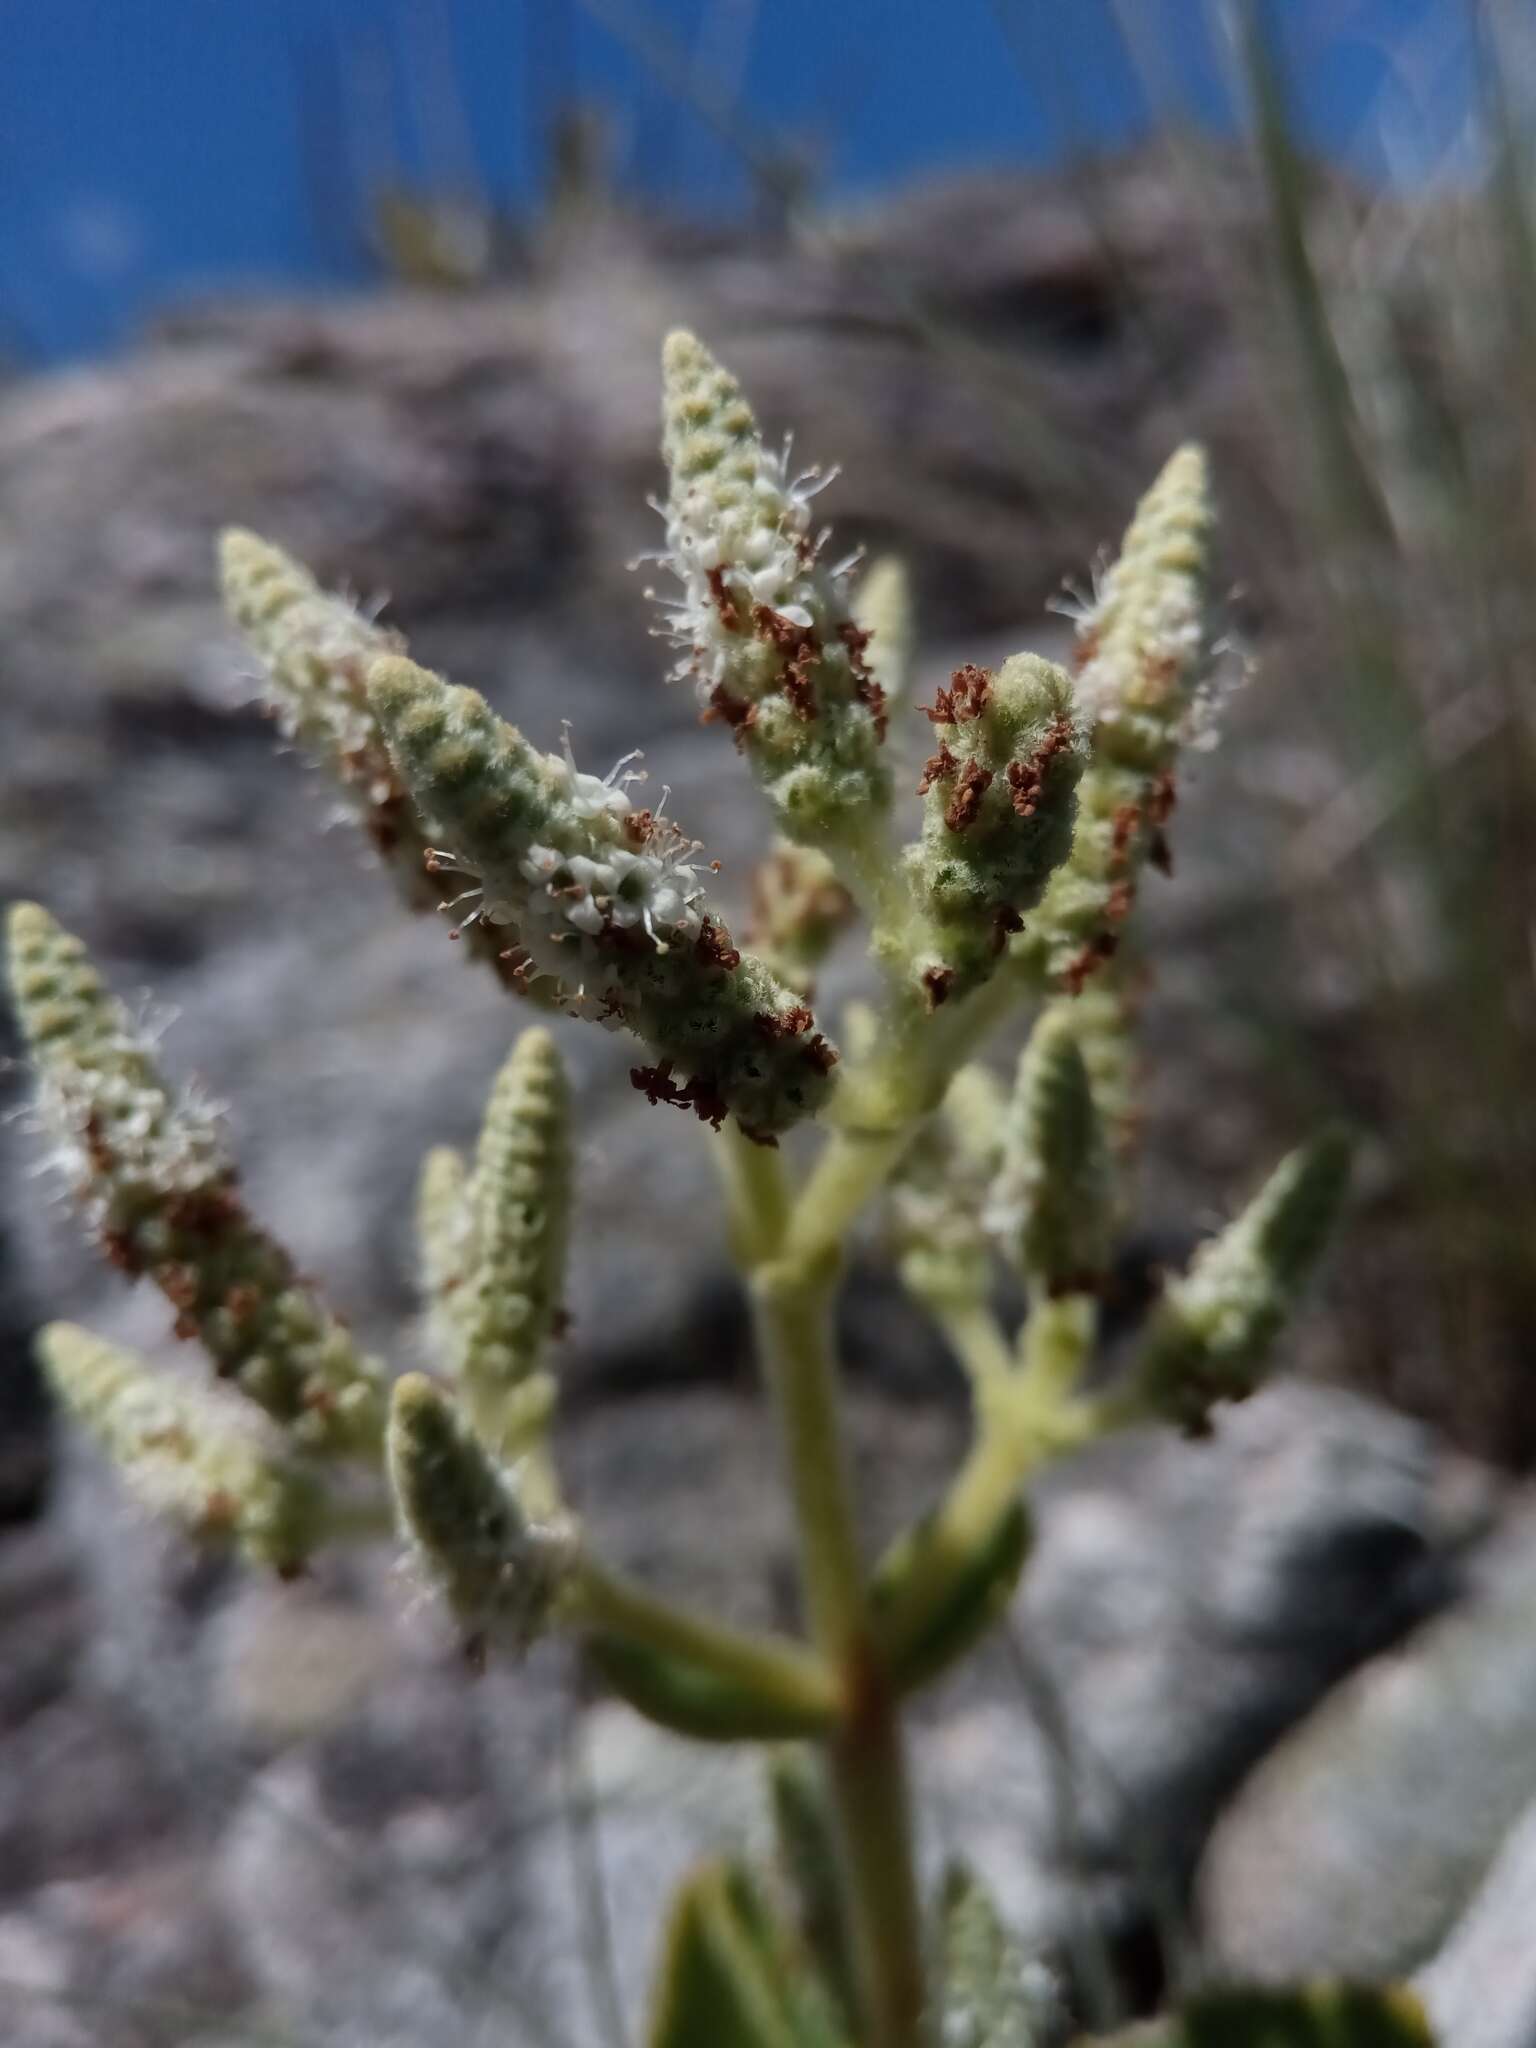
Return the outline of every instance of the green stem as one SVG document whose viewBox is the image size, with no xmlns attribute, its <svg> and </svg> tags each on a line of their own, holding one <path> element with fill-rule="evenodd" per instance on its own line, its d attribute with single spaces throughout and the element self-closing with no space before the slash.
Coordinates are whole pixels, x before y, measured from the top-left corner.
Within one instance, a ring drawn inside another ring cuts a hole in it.
<svg viewBox="0 0 1536 2048">
<path fill-rule="evenodd" d="M 653 1594 L 589 1556 L 582 1557 L 573 1594 L 582 1624 L 691 1661 L 809 1718 L 834 1719 L 840 1704 L 839 1683 L 826 1659 L 785 1638 L 739 1630 L 695 1614 Z"/>
<path fill-rule="evenodd" d="M 842 1712 L 828 1744 L 829 1770 L 863 2005 L 867 2048 L 918 2048 L 925 2000 L 920 1917 L 897 1703 L 873 1640 L 841 1433 L 830 1333 L 830 1301 L 837 1270 L 835 1257 L 825 1256 L 810 1266 L 791 1258 L 760 1270 L 753 1290 L 762 1361 L 777 1406 L 799 1535 L 802 1577 L 813 1638 L 842 1677 Z"/>
<path fill-rule="evenodd" d="M 747 1139 L 733 1118 L 727 1123 L 710 1149 L 723 1183 L 727 1209 L 727 1235 L 732 1254 L 740 1270 L 750 1272 L 775 1254 L 784 1234 L 790 1203 L 779 1149 Z"/>
<path fill-rule="evenodd" d="M 1041 1300 L 1030 1314 L 1021 1343 L 1023 1371 L 1002 1370 L 977 1383 L 977 1432 L 969 1452 L 936 1512 L 923 1527 L 901 1589 L 899 1607 L 887 1617 L 887 1639 L 896 1644 L 917 1638 L 997 1530 L 1030 1472 L 1042 1461 L 1090 1441 L 1101 1429 L 1098 1410 L 1071 1398 L 1089 1349 L 1095 1308 L 1091 1296 Z"/>
<path fill-rule="evenodd" d="M 984 1404 L 992 1391 L 1011 1378 L 1013 1371 L 1012 1351 L 995 1314 L 983 1301 L 935 1300 L 928 1301 L 929 1311 L 969 1378 L 978 1401 Z"/>
<path fill-rule="evenodd" d="M 1008 1013 L 1026 999 L 1037 984 L 1019 966 L 1005 961 L 991 980 L 969 998 L 929 1014 L 907 995 L 893 997 L 882 1025 L 882 1045 L 862 1071 L 851 1071 L 835 1099 L 836 1126 L 797 1203 L 784 1245 L 786 1258 L 811 1261 L 839 1247 L 863 1206 L 894 1171 L 923 1118 L 939 1105 L 953 1076 Z"/>
</svg>

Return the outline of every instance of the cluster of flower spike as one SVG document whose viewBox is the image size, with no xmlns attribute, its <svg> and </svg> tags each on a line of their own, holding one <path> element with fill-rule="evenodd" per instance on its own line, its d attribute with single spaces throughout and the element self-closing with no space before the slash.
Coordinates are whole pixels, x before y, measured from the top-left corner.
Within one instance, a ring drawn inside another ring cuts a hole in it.
<svg viewBox="0 0 1536 2048">
<path fill-rule="evenodd" d="M 209 1110 L 197 1100 L 173 1094 L 159 1074 L 151 1042 L 98 977 L 82 945 L 37 905 L 23 903 L 9 913 L 10 972 L 16 1010 L 37 1074 L 37 1115 L 53 1146 L 53 1159 L 78 1195 L 103 1248 L 124 1272 L 151 1277 L 177 1309 L 177 1334 L 200 1339 L 222 1376 L 264 1409 L 308 1451 L 367 1451 L 378 1444 L 383 1422 L 382 1374 L 297 1275 L 288 1253 L 254 1222 L 239 1196 L 234 1171 Z"/>
<path fill-rule="evenodd" d="M 1077 696 L 1080 717 L 1091 734 L 1090 761 L 1079 786 L 1077 824 L 1069 856 L 1051 879 L 1031 928 L 1013 941 L 1013 956 L 1074 994 L 1115 950 L 1145 864 L 1167 865 L 1165 828 L 1174 803 L 1173 767 L 1178 749 L 1200 711 L 1211 655 L 1206 585 L 1212 514 L 1204 452 L 1191 444 L 1176 451 L 1139 505 L 1115 563 L 1105 572 L 1079 622 Z"/>
<path fill-rule="evenodd" d="M 671 823 L 634 804 L 616 773 L 601 780 L 533 747 L 471 690 L 456 688 L 401 658 L 374 667 L 369 692 L 398 769 L 424 814 L 439 822 L 452 847 L 439 853 L 438 866 L 469 881 L 459 900 L 473 902 L 466 921 L 515 924 L 536 966 L 554 973 L 603 1019 L 628 1026 L 653 1050 L 654 1064 L 634 1070 L 635 1083 L 654 1099 L 677 1102 L 716 1125 L 729 1113 L 749 1135 L 767 1140 L 816 1110 L 828 1095 L 836 1054 L 814 1027 L 811 1010 L 761 964 L 734 946 L 723 923 L 704 907 L 693 843 Z"/>
<path fill-rule="evenodd" d="M 847 590 L 850 561 L 830 567 L 822 559 L 823 537 L 812 529 L 812 499 L 826 479 L 815 471 L 792 475 L 788 455 L 770 452 L 737 382 L 690 333 L 670 335 L 664 349 L 664 452 L 670 475 L 665 562 L 681 584 L 681 594 L 666 610 L 666 629 L 682 652 L 676 674 L 693 680 L 705 715 L 727 723 L 773 806 L 776 823 L 789 838 L 833 849 L 866 839 L 890 801 L 890 779 L 880 754 L 886 726 L 886 695 L 869 662 L 869 632 L 857 623 Z"/>
</svg>

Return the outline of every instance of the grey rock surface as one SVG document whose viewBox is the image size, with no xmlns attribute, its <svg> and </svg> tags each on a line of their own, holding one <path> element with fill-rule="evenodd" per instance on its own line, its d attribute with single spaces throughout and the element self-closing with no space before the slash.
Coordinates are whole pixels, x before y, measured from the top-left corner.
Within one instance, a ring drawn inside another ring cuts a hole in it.
<svg viewBox="0 0 1536 2048">
<path fill-rule="evenodd" d="M 58 1651 L 69 1681 L 58 1698 L 43 1688 L 6 1742 L 0 1866 L 15 1871 L 0 1928 L 35 1977 L 59 1968 L 110 1988 L 130 1978 L 134 1914 L 109 1954 L 69 1885 L 131 1887 L 139 1871 L 195 1866 L 221 1977 L 196 2000 L 200 2028 L 233 2011 L 281 2014 L 303 2043 L 350 2043 L 592 2039 L 593 1867 L 601 1871 L 622 1998 L 633 2004 L 654 1955 L 668 1878 L 721 1840 L 760 1841 L 763 1824 L 752 1770 L 648 1733 L 615 1706 L 595 1705 L 558 1650 L 472 1681 L 437 1611 L 419 1600 L 384 1546 L 290 1588 L 205 1571 L 102 1499 L 111 1477 L 79 1460 L 56 1526 L 7 1541 L 35 1558 L 13 1578 L 47 1612 L 66 1582 L 78 1629 Z M 1443 1594 L 1460 1523 L 1443 1508 L 1443 1469 L 1425 1433 L 1353 1397 L 1281 1385 L 1233 1415 L 1206 1445 L 1135 1436 L 1062 1469 L 1038 1492 L 1038 1551 L 1007 1642 L 921 1704 L 913 1750 L 929 1872 L 963 1845 L 1025 1936 L 1105 2008 L 1125 1943 L 1182 1940 L 1183 1873 L 1237 1775 L 1344 1670 Z M 787 1619 L 792 1609 L 792 1553 L 772 1481 L 770 1419 L 751 1395 L 692 1388 L 595 1403 L 566 1420 L 563 1458 L 609 1553 L 643 1576 L 748 1619 Z M 952 1413 L 866 1395 L 854 1403 L 856 1468 L 876 1527 L 892 1528 L 931 1500 L 959 1444 Z M 597 1816 L 590 1836 L 572 1822 L 588 1801 Z"/>
<path fill-rule="evenodd" d="M 1536 1812 L 1534 1805 L 1512 1827 L 1477 1893 L 1436 1958 L 1418 1973 L 1415 1984 L 1441 2040 L 1451 2048 L 1533 2048 L 1536 2038 Z"/>
<path fill-rule="evenodd" d="M 1403 1973 L 1425 1963 L 1457 1920 L 1516 1817 L 1536 1796 L 1536 1505 L 1528 1499 L 1475 1562 L 1460 1604 L 1362 1667 L 1267 1756 L 1219 1823 L 1200 1871 L 1200 1906 L 1213 1954 L 1231 1972 L 1270 1979 L 1333 1973 L 1381 1976 Z"/>
</svg>

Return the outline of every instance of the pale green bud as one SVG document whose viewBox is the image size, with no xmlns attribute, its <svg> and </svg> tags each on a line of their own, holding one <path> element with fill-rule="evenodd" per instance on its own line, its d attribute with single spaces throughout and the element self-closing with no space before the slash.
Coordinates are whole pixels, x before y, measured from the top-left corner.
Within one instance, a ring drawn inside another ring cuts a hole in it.
<svg viewBox="0 0 1536 2048">
<path fill-rule="evenodd" d="M 987 1189 L 997 1167 L 1006 1117 L 1006 1099 L 993 1074 L 972 1063 L 953 1077 L 942 1106 L 923 1123 L 890 1182 L 888 1210 L 891 1244 L 903 1285 L 917 1298 L 933 1307 L 970 1307 L 986 1300 L 993 1282 L 982 1215 Z"/>
<path fill-rule="evenodd" d="M 515 1468 L 510 1474 L 482 1445 L 449 1396 L 424 1375 L 411 1372 L 395 1383 L 387 1434 L 387 1467 L 402 1530 L 425 1577 L 436 1587 L 476 1647 L 495 1639 L 522 1649 L 546 1627 L 573 1560 L 573 1539 L 566 1526 L 532 1521 L 518 1497 Z"/>
<path fill-rule="evenodd" d="M 372 662 L 405 649 L 403 637 L 374 623 L 343 598 L 323 591 L 305 566 L 254 533 L 235 527 L 220 536 L 220 574 L 226 610 L 261 662 L 269 707 L 286 735 L 338 785 L 349 811 L 397 882 L 406 903 L 417 912 L 435 910 L 441 897 L 426 856 L 439 833 L 420 817 L 388 750 L 366 688 Z M 514 932 L 504 925 L 495 930 L 476 925 L 466 933 L 468 946 L 507 986 L 546 1005 L 558 999 L 556 988 L 535 978 Z"/>
<path fill-rule="evenodd" d="M 180 1520 L 202 1537 L 234 1541 L 251 1559 L 289 1575 L 301 1568 L 323 1532 L 323 1500 L 313 1472 L 294 1459 L 280 1435 L 261 1423 L 246 1406 L 177 1385 L 136 1355 L 100 1340 L 84 1329 L 62 1322 L 48 1325 L 37 1338 L 40 1358 L 64 1407 L 95 1437 L 134 1493 L 151 1510 Z"/>
<path fill-rule="evenodd" d="M 784 454 L 770 454 L 739 385 L 690 333 L 674 332 L 664 344 L 663 450 L 670 474 L 665 562 L 681 583 L 681 594 L 665 611 L 666 630 L 683 652 L 675 674 L 693 681 L 704 712 L 728 724 L 787 837 L 832 849 L 867 841 L 874 817 L 890 806 L 890 780 L 880 756 L 886 721 L 885 696 L 868 663 L 866 634 L 851 613 L 845 563 L 829 568 L 820 560 L 824 536 L 812 528 L 811 501 L 824 479 L 814 469 L 795 477 Z"/>
<path fill-rule="evenodd" d="M 1067 1004 L 1049 1006 L 1038 1018 L 1021 1058 L 1005 1127 L 1003 1160 L 988 1203 L 988 1222 L 1000 1245 L 1031 1286 L 1050 1296 L 1093 1292 L 1102 1279 L 1109 1257 L 1113 1199 L 1108 1149 Z"/>
<path fill-rule="evenodd" d="M 365 1451 L 377 1445 L 383 1422 L 382 1372 L 299 1278 L 287 1253 L 253 1221 L 240 1198 L 214 1113 L 193 1094 L 173 1094 L 161 1078 L 150 1039 L 100 981 L 83 946 L 36 904 L 14 905 L 9 918 L 9 965 L 16 1012 L 37 1076 L 36 1118 L 53 1146 L 50 1162 L 67 1177 L 108 1257 L 126 1274 L 152 1278 L 177 1309 L 177 1335 L 200 1338 L 220 1373 L 315 1451 Z"/>
<path fill-rule="evenodd" d="M 1145 1404 L 1197 1434 L 1208 1427 L 1209 1409 L 1218 1400 L 1243 1400 L 1257 1388 L 1269 1353 L 1332 1233 L 1349 1183 L 1350 1147 L 1339 1134 L 1327 1134 L 1286 1156 L 1242 1215 L 1198 1251 L 1187 1273 L 1169 1283 L 1150 1323 L 1136 1381 Z"/>
<path fill-rule="evenodd" d="M 467 1319 L 472 1300 L 469 1284 L 473 1262 L 473 1231 L 468 1189 L 469 1174 L 465 1158 L 451 1146 L 432 1147 L 423 1160 L 417 1191 L 416 1228 L 422 1293 L 428 1309 L 432 1348 L 456 1376 L 460 1371 Z"/>
<path fill-rule="evenodd" d="M 1140 1125 L 1138 1068 L 1132 999 L 1121 974 L 1112 970 L 1098 976 L 1080 994 L 1055 1005 L 1076 1042 L 1088 1075 L 1095 1106 L 1113 1155 L 1121 1160 L 1133 1150 Z"/>
<path fill-rule="evenodd" d="M 905 701 L 911 690 L 915 634 L 910 580 L 904 563 L 893 555 L 875 560 L 861 580 L 854 599 L 854 619 L 867 638 L 866 659 L 890 706 Z"/>
<path fill-rule="evenodd" d="M 1091 760 L 1080 789 L 1077 825 L 1069 858 L 1053 879 L 1028 930 L 1013 942 L 1012 954 L 1073 992 L 1114 952 L 1146 862 L 1167 864 L 1165 830 L 1174 802 L 1173 766 L 1181 742 L 1203 743 L 1213 706 L 1207 695 L 1211 657 L 1207 583 L 1212 512 L 1204 451 L 1191 444 L 1176 451 L 1138 507 L 1115 564 L 1104 575 L 1078 626 L 1078 693 L 1081 718 L 1091 731 Z"/>
<path fill-rule="evenodd" d="M 696 846 L 672 824 L 635 807 L 619 783 L 580 773 L 570 759 L 542 754 L 473 691 L 454 688 L 403 659 L 378 663 L 370 680 L 371 695 L 397 765 L 424 812 L 441 820 L 452 849 L 441 862 L 470 876 L 473 920 L 515 920 L 528 951 L 578 992 L 591 1014 L 625 1023 L 651 1048 L 657 1064 L 633 1070 L 631 1079 L 653 1100 L 675 1102 L 715 1125 L 731 1113 L 750 1136 L 768 1139 L 819 1109 L 830 1091 L 835 1053 L 817 1031 L 811 1011 L 760 962 L 736 949 L 722 921 L 704 908 Z"/>
<path fill-rule="evenodd" d="M 938 2005 L 940 2018 L 935 2037 L 946 2048 L 1035 2048 L 1035 2043 L 1059 2035 L 1062 2016 L 1058 1993 L 1043 1967 L 1032 1971 L 1022 1946 L 1005 1926 L 990 1895 L 973 1872 L 957 1864 L 946 1873 L 939 1903 Z"/>
<path fill-rule="evenodd" d="M 925 767 L 919 790 L 926 798 L 921 840 L 907 854 L 914 899 L 926 917 L 926 929 L 911 966 L 933 1005 L 968 992 L 989 978 L 1008 944 L 1072 845 L 1077 785 L 1087 757 L 1074 724 L 1072 686 L 1064 672 L 1036 656 L 1014 656 L 995 674 L 973 666 L 959 669 L 928 712 L 939 746 Z"/>
<path fill-rule="evenodd" d="M 854 901 L 838 879 L 831 861 L 817 849 L 781 840 L 753 872 L 747 941 L 756 956 L 789 987 L 807 998 L 813 993 L 815 974 L 838 936 L 854 916 Z"/>
<path fill-rule="evenodd" d="M 459 1372 L 466 1402 L 483 1442 L 502 1453 L 515 1448 L 516 1422 L 528 1420 L 528 1404 L 513 1398 L 526 1389 L 561 1322 L 572 1183 L 569 1087 L 558 1048 L 547 1032 L 536 1028 L 521 1035 L 493 1087 L 482 1128 L 470 1190 L 472 1258 L 463 1313 L 463 1349 Z"/>
</svg>

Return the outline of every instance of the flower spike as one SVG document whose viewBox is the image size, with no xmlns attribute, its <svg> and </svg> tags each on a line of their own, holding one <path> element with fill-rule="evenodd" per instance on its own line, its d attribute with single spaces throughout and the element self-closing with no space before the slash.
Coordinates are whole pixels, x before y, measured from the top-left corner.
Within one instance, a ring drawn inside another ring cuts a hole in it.
<svg viewBox="0 0 1536 2048">
<path fill-rule="evenodd" d="M 290 1576 L 300 1570 L 323 1532 L 323 1502 L 314 1471 L 295 1458 L 281 1436 L 240 1404 L 179 1385 L 140 1358 L 68 1323 L 53 1323 L 39 1333 L 39 1356 L 65 1408 L 97 1438 L 127 1483 L 148 1508 L 186 1523 L 201 1537 L 231 1539 L 255 1561 Z"/>
<path fill-rule="evenodd" d="M 572 1563 L 573 1539 L 565 1526 L 532 1521 L 518 1498 L 516 1475 L 500 1466 L 465 1422 L 452 1399 L 423 1374 L 408 1373 L 395 1383 L 386 1442 L 388 1471 L 402 1529 L 426 1578 L 436 1586 L 476 1647 L 494 1636 L 521 1650 L 546 1626 Z"/>
<path fill-rule="evenodd" d="M 933 1007 L 986 981 L 1071 845 L 1077 786 L 1086 758 L 1074 720 L 1071 683 L 1063 671 L 1033 655 L 1018 655 L 994 674 L 973 665 L 958 670 L 927 713 L 938 743 L 918 786 L 926 801 L 921 839 L 907 854 L 914 899 L 925 911 L 928 929 L 914 956 L 913 969 Z"/>
<path fill-rule="evenodd" d="M 473 920 L 516 923 L 535 962 L 557 973 L 599 1016 L 629 1026 L 651 1049 L 655 1063 L 633 1070 L 634 1083 L 653 1100 L 677 1103 L 716 1125 L 729 1113 L 754 1137 L 770 1138 L 817 1110 L 828 1097 L 835 1054 L 815 1028 L 811 1011 L 761 963 L 734 946 L 723 923 L 705 907 L 694 844 L 673 825 L 634 805 L 619 782 L 580 773 L 570 758 L 542 754 L 470 689 L 455 688 L 402 658 L 376 664 L 369 690 L 395 762 L 424 812 L 439 819 L 455 850 L 441 859 L 465 875 Z"/>
<path fill-rule="evenodd" d="M 1114 952 L 1146 864 L 1167 865 L 1165 830 L 1174 804 L 1173 769 L 1180 744 L 1209 713 L 1206 698 L 1212 650 L 1206 590 L 1212 511 L 1204 450 L 1189 444 L 1175 453 L 1140 503 L 1116 560 L 1078 622 L 1078 705 L 1091 734 L 1091 761 L 1079 788 L 1078 820 L 1069 858 L 1055 876 L 1028 931 L 1013 941 L 1013 954 L 1074 995 Z"/>
<path fill-rule="evenodd" d="M 1349 1142 L 1337 1132 L 1323 1135 L 1284 1158 L 1246 1209 L 1233 1223 L 1199 1250 L 1185 1275 L 1170 1282 L 1153 1316 L 1136 1378 L 1139 1397 L 1149 1409 L 1181 1424 L 1191 1434 L 1205 1433 L 1215 1401 L 1245 1399 L 1256 1390 L 1271 1348 L 1330 1239 L 1347 1191 L 1350 1166 Z"/>
<path fill-rule="evenodd" d="M 287 1252 L 254 1222 L 241 1201 L 214 1115 L 194 1097 L 173 1095 L 159 1074 L 149 1039 L 99 979 L 84 948 L 38 905 L 22 903 L 9 913 L 10 972 L 17 1012 L 37 1076 L 37 1115 L 108 1256 L 128 1274 L 150 1276 L 177 1308 L 177 1334 L 200 1339 L 224 1377 L 286 1427 L 306 1449 L 364 1453 L 377 1445 L 383 1422 L 382 1372 L 298 1276 Z"/>
<path fill-rule="evenodd" d="M 268 705 L 286 735 L 337 784 L 352 816 L 394 877 L 408 906 L 421 913 L 437 909 L 441 893 L 425 857 L 437 834 L 421 818 L 396 770 L 367 694 L 367 673 L 374 660 L 405 650 L 403 637 L 374 623 L 343 598 L 325 592 L 303 565 L 253 532 L 233 527 L 220 537 L 220 573 L 226 609 L 262 664 Z M 468 935 L 470 949 L 514 991 L 549 1007 L 559 999 L 557 987 L 533 976 L 515 934 L 504 925 L 495 931 L 475 926 Z"/>
<path fill-rule="evenodd" d="M 821 558 L 823 540 L 812 529 L 812 499 L 827 479 L 814 470 L 793 476 L 788 453 L 771 454 L 739 384 L 692 334 L 671 333 L 663 348 L 663 450 L 670 474 L 665 561 L 683 588 L 666 612 L 666 630 L 682 652 L 675 674 L 693 680 L 705 716 L 728 724 L 787 837 L 832 851 L 866 847 L 890 806 L 890 778 L 880 754 L 886 726 L 885 694 L 867 659 L 868 634 L 852 614 L 845 564 L 828 567 Z"/>
</svg>

